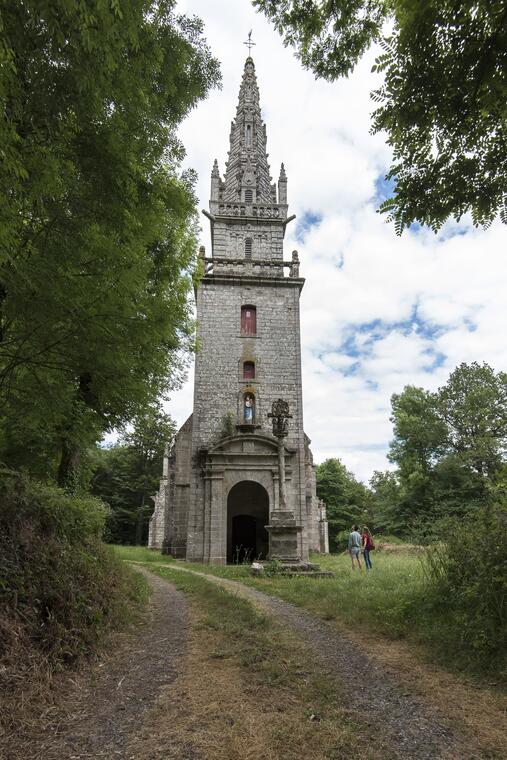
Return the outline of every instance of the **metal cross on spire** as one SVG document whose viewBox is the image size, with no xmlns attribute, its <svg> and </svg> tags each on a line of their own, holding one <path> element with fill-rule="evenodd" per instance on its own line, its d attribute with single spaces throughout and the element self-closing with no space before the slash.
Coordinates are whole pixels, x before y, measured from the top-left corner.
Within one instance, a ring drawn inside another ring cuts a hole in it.
<svg viewBox="0 0 507 760">
<path fill-rule="evenodd" d="M 250 30 L 248 34 L 248 40 L 242 44 L 244 44 L 247 46 L 249 51 L 249 55 L 250 55 L 251 49 L 251 47 L 256 45 L 257 44 L 253 42 L 251 38 L 252 34 L 252 30 Z"/>
</svg>

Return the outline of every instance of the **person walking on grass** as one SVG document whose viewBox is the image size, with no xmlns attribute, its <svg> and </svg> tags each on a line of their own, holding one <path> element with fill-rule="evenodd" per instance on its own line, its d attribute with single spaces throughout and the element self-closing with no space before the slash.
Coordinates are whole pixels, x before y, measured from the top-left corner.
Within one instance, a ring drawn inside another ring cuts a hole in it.
<svg viewBox="0 0 507 760">
<path fill-rule="evenodd" d="M 368 571 L 372 569 L 372 565 L 370 557 L 370 551 L 375 548 L 371 534 L 370 529 L 364 525 L 362 533 L 362 550 L 363 552 L 366 570 Z"/>
<path fill-rule="evenodd" d="M 351 558 L 352 566 L 352 570 L 356 569 L 355 568 L 355 561 L 360 571 L 362 573 L 362 566 L 360 557 L 361 553 L 362 541 L 361 535 L 359 532 L 359 527 L 356 525 L 354 525 L 350 534 L 348 538 L 348 548 Z"/>
</svg>

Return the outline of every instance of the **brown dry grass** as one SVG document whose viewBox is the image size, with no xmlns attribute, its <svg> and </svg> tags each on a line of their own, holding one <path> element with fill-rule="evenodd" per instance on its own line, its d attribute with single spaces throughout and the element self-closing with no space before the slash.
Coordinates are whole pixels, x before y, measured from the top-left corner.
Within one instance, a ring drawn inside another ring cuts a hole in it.
<svg viewBox="0 0 507 760">
<path fill-rule="evenodd" d="M 136 636 L 132 630 L 111 632 L 104 640 L 101 647 L 93 658 L 84 659 L 74 664 L 72 670 L 57 671 L 52 663 L 37 650 L 24 643 L 12 656 L 12 667 L 8 668 L 8 657 L 4 658 L 5 668 L 0 674 L 0 760 L 43 760 L 49 755 L 40 748 L 41 736 L 58 736 L 65 728 L 64 719 L 82 710 L 81 699 L 83 687 L 90 681 L 90 672 L 105 665 L 111 668 L 120 660 L 131 645 Z M 137 622 L 142 619 L 138 613 Z"/>
<path fill-rule="evenodd" d="M 377 553 L 382 551 L 386 554 L 417 555 L 425 554 L 427 550 L 424 546 L 406 543 L 392 543 L 381 541 L 376 544 Z"/>
<path fill-rule="evenodd" d="M 402 684 L 408 693 L 414 693 L 429 705 L 436 708 L 443 718 L 465 737 L 481 758 L 504 758 L 507 741 L 507 696 L 494 688 L 494 684 L 489 688 L 468 677 L 450 672 L 428 660 L 428 651 L 411 641 L 388 639 L 370 632 L 361 631 L 335 619 L 330 623 L 348 637 L 375 662 L 392 674 L 394 680 Z M 216 578 L 215 582 L 244 597 L 249 598 L 249 587 L 238 587 L 229 580 Z M 261 613 L 265 609 L 261 601 L 249 599 Z M 314 660 L 309 667 L 316 669 Z M 296 656 L 305 656 L 303 651 Z M 297 646 L 296 640 L 292 646 Z"/>
<path fill-rule="evenodd" d="M 299 640 L 280 629 L 276 630 L 279 659 L 285 668 L 286 684 L 271 685 L 256 677 L 251 668 L 245 669 L 235 658 L 223 657 L 224 637 L 222 633 L 205 625 L 205 612 L 195 603 L 192 607 L 192 630 L 190 651 L 186 667 L 176 683 L 167 688 L 129 749 L 128 756 L 140 760 L 260 760 L 300 760 L 302 753 L 307 760 L 331 760 L 353 756 L 363 758 L 384 758 L 389 756 L 358 733 L 358 729 L 342 701 L 336 686 L 327 683 Z M 292 681 L 294 671 L 298 677 L 298 685 Z M 315 699 L 317 690 L 321 699 Z"/>
<path fill-rule="evenodd" d="M 367 633 L 355 631 L 333 623 L 341 630 L 346 630 L 347 636 L 361 647 L 371 658 L 390 670 L 409 692 L 413 692 L 438 709 L 461 732 L 468 735 L 481 752 L 481 758 L 504 758 L 507 739 L 507 698 L 505 694 L 482 686 L 470 678 L 449 672 L 435 664 L 428 662 L 427 652 L 413 643 L 390 640 Z"/>
</svg>

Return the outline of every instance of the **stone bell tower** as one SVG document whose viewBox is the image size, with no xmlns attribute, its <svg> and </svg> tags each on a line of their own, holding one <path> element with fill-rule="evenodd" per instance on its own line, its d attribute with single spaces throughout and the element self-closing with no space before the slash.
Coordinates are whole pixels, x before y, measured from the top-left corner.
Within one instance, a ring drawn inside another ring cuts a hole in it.
<svg viewBox="0 0 507 760">
<path fill-rule="evenodd" d="M 287 224 L 295 217 L 288 217 L 287 177 L 282 163 L 277 187 L 271 180 L 266 143 L 266 128 L 262 120 L 254 63 L 249 55 L 245 63 L 235 118 L 231 125 L 229 154 L 223 179 L 216 159 L 212 168 L 209 212 L 203 212 L 210 222 L 212 247 L 209 257 L 202 247 L 199 254 L 202 278 L 196 290 L 198 349 L 196 357 L 193 413 L 178 434 L 165 469 L 150 528 L 150 547 L 163 545 L 170 554 L 194 561 L 221 563 L 282 556 L 284 545 L 291 557 L 307 561 L 309 551 L 325 551 L 327 535 L 325 511 L 315 496 L 315 473 L 308 441 L 303 428 L 299 297 L 305 281 L 299 275 L 299 259 L 296 251 L 285 261 L 283 243 Z M 270 414 L 276 400 L 283 400 L 290 412 L 282 442 L 274 436 Z M 284 510 L 291 512 L 291 530 L 280 539 L 280 530 L 271 529 Z"/>
</svg>

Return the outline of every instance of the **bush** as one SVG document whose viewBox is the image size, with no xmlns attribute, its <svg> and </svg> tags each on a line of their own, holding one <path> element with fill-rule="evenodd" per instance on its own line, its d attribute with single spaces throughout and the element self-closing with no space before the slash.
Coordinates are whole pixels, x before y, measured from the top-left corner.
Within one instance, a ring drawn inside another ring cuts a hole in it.
<svg viewBox="0 0 507 760">
<path fill-rule="evenodd" d="M 428 553 L 424 561 L 428 583 L 430 612 L 438 615 L 442 622 L 439 630 L 443 646 L 466 666 L 494 671 L 503 679 L 507 674 L 507 508 L 504 504 L 481 509 L 474 517 L 449 523 L 446 533 L 446 542 L 435 545 Z"/>
<path fill-rule="evenodd" d="M 123 620 L 131 602 L 139 594 L 139 585 L 133 582 L 129 573 L 101 540 L 107 508 L 99 501 L 88 497 L 76 498 L 57 488 L 31 482 L 26 478 L 10 471 L 0 470 L 0 670 L 5 674 L 25 665 L 14 654 L 25 648 L 24 660 L 29 659 L 27 652 L 37 651 L 52 667 L 73 661 L 94 651 L 106 630 Z"/>
</svg>

